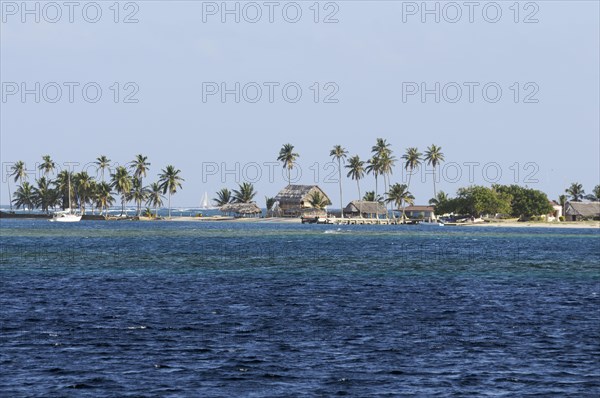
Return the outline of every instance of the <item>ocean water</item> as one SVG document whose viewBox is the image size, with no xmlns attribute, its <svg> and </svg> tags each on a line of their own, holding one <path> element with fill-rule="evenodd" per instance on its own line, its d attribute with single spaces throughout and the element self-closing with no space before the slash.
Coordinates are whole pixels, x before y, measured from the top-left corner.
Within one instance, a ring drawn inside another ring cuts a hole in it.
<svg viewBox="0 0 600 398">
<path fill-rule="evenodd" d="M 583 397 L 600 395 L 600 230 L 394 226 L 349 226 L 176 222 L 88 222 L 60 224 L 43 221 L 1 219 L 0 224 L 0 396 L 178 397 L 299 396 L 530 396 Z"/>
</svg>

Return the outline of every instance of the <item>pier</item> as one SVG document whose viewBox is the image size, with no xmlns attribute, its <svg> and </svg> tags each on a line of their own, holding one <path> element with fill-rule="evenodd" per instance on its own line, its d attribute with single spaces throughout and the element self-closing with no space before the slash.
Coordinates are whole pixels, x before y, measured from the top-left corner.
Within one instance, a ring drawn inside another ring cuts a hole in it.
<svg viewBox="0 0 600 398">
<path fill-rule="evenodd" d="M 388 219 L 384 218 L 380 219 L 374 218 L 339 218 L 335 217 L 331 218 L 327 217 L 302 217 L 302 223 L 315 224 L 324 224 L 347 225 L 391 225 L 402 224 L 401 219 Z"/>
</svg>

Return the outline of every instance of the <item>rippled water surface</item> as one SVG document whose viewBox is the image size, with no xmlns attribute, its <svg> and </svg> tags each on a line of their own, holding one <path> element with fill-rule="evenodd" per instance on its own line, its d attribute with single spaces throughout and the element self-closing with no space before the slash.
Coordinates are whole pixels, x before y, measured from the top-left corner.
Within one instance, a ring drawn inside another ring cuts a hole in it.
<svg viewBox="0 0 600 398">
<path fill-rule="evenodd" d="M 83 222 L 65 226 L 44 221 L 0 220 L 0 396 L 26 396 L 359 396 L 596 396 L 600 394 L 600 230 L 533 229 L 431 228 L 404 226 L 356 226 L 344 227 L 272 224 L 214 223 Z"/>
</svg>

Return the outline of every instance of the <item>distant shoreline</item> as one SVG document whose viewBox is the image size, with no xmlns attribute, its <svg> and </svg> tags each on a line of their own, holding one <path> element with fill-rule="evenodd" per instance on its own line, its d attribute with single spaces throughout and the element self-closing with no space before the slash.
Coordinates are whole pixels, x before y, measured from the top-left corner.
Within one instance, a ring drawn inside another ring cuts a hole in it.
<svg viewBox="0 0 600 398">
<path fill-rule="evenodd" d="M 445 228 L 460 227 L 508 228 L 554 228 L 577 229 L 600 229 L 600 221 L 558 222 L 531 222 L 500 221 L 496 222 L 488 222 L 466 223 L 453 224 L 445 226 Z M 204 217 L 182 216 L 174 216 L 170 219 L 164 218 L 157 220 L 147 217 L 140 217 L 139 221 L 148 222 L 222 222 L 274 224 L 301 224 L 301 218 L 283 218 L 279 217 L 265 218 L 238 218 L 223 216 L 210 216 Z M 51 215 L 41 214 L 12 214 L 4 212 L 0 212 L 0 219 L 39 219 L 46 220 L 51 218 Z M 82 220 L 95 221 L 137 221 L 135 218 L 124 218 L 120 219 L 116 218 L 105 220 L 103 216 L 97 215 L 86 215 Z M 331 226 L 338 226 L 338 224 L 325 224 Z"/>
<path fill-rule="evenodd" d="M 469 223 L 459 224 L 457 226 L 466 227 L 490 227 L 525 228 L 557 228 L 580 229 L 600 229 L 600 221 L 588 222 L 590 221 L 583 221 L 579 222 L 574 222 L 500 222 Z"/>
</svg>

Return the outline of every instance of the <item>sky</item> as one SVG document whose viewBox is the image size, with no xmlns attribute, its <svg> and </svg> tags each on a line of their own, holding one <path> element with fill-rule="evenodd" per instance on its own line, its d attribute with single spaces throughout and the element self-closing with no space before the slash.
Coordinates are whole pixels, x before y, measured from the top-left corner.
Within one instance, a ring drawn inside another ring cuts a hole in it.
<svg viewBox="0 0 600 398">
<path fill-rule="evenodd" d="M 93 2 L 19 2 L 1 1 L 0 37 L 0 154 L 3 178 L 0 187 L 0 204 L 8 204 L 6 171 L 17 160 L 24 160 L 33 180 L 42 155 L 50 155 L 60 166 L 97 173 L 92 163 L 98 155 L 106 155 L 117 165 L 128 164 L 138 153 L 147 156 L 151 166 L 145 182 L 155 181 L 160 170 L 171 164 L 180 169 L 184 188 L 171 199 L 174 207 L 198 206 L 203 195 L 246 181 L 254 183 L 259 205 L 287 184 L 285 173 L 276 160 L 281 145 L 291 142 L 299 156 L 293 183 L 320 185 L 339 208 L 338 172 L 328 153 L 336 143 L 366 161 L 377 138 L 386 138 L 398 159 L 390 182 L 408 183 L 400 158 L 409 146 L 424 152 L 431 143 L 441 146 L 446 159 L 437 171 L 437 187 L 453 196 L 458 188 L 474 184 L 514 183 L 542 190 L 555 200 L 571 182 L 581 182 L 588 193 L 600 182 L 599 1 L 477 2 L 471 6 L 458 2 L 424 2 L 376 1 L 217 2 L 175 1 Z M 433 195 L 431 168 L 421 168 L 409 179 L 417 204 L 425 204 Z M 356 182 L 346 178 L 343 170 L 343 202 L 358 198 Z M 369 175 L 360 181 L 361 193 L 375 189 L 375 179 Z M 385 190 L 380 179 L 379 193 Z"/>
</svg>

